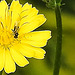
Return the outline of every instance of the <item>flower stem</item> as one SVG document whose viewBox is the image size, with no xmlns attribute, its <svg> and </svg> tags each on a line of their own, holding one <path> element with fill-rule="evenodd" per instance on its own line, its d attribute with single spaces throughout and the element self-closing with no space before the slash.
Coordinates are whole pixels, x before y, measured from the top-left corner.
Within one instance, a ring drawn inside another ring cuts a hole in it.
<svg viewBox="0 0 75 75">
<path fill-rule="evenodd" d="M 54 68 L 53 75 L 59 75 L 59 71 L 61 63 L 61 56 L 62 44 L 62 26 L 61 13 L 60 5 L 57 3 L 56 2 L 55 11 L 56 18 L 57 30 L 57 41 L 56 52 L 55 59 Z"/>
<path fill-rule="evenodd" d="M 3 75 L 7 75 L 3 69 L 2 74 Z"/>
</svg>

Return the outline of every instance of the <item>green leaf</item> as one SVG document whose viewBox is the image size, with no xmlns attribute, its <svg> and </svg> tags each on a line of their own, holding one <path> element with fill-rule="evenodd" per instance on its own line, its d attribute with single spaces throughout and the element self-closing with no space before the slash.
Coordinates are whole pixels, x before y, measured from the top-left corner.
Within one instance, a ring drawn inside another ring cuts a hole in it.
<svg viewBox="0 0 75 75">
<path fill-rule="evenodd" d="M 56 0 L 56 3 L 60 3 L 61 5 L 62 0 Z"/>
</svg>

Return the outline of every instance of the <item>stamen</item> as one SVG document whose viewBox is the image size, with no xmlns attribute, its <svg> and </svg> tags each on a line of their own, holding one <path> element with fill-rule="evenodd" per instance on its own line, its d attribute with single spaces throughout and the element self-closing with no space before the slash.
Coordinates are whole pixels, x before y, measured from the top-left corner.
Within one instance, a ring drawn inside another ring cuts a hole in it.
<svg viewBox="0 0 75 75">
<path fill-rule="evenodd" d="M 13 32 L 8 31 L 5 29 L 4 29 L 0 31 L 0 45 L 5 48 L 9 46 L 9 44 L 10 46 L 13 41 L 14 43 L 14 39 L 12 33 Z"/>
</svg>

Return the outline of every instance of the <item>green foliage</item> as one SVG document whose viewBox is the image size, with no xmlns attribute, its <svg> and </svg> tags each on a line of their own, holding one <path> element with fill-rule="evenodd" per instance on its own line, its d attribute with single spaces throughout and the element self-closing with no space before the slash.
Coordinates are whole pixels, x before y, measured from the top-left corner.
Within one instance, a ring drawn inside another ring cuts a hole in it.
<svg viewBox="0 0 75 75">
<path fill-rule="evenodd" d="M 62 0 L 41 0 L 47 3 L 48 2 L 52 2 L 61 3 Z"/>
<path fill-rule="evenodd" d="M 52 1 L 50 0 L 42 0 L 42 1 L 47 2 L 45 3 Z"/>
<path fill-rule="evenodd" d="M 56 0 L 56 3 L 61 3 L 63 1 L 61 0 Z"/>
<path fill-rule="evenodd" d="M 46 6 L 49 8 L 55 8 L 55 7 L 57 3 L 60 7 L 61 5 L 62 0 L 41 0 L 45 2 L 46 2 Z"/>
<path fill-rule="evenodd" d="M 46 2 L 46 6 L 49 8 L 54 8 L 55 6 L 55 0 L 41 0 L 45 2 Z"/>
</svg>

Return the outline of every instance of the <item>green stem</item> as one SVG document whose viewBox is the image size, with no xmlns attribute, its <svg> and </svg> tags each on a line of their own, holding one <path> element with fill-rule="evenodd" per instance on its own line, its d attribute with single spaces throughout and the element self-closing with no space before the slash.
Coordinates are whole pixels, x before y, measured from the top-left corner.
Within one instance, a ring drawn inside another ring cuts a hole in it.
<svg viewBox="0 0 75 75">
<path fill-rule="evenodd" d="M 56 3 L 55 10 L 56 19 L 57 27 L 57 41 L 56 52 L 55 59 L 54 68 L 53 75 L 59 75 L 59 71 L 61 63 L 60 58 L 61 60 L 61 56 L 62 44 L 62 24 L 61 15 L 61 11 L 60 7 L 58 3 Z"/>
<path fill-rule="evenodd" d="M 3 69 L 2 74 L 3 75 L 7 75 Z"/>
</svg>

